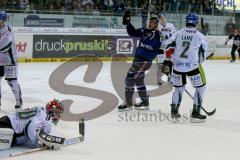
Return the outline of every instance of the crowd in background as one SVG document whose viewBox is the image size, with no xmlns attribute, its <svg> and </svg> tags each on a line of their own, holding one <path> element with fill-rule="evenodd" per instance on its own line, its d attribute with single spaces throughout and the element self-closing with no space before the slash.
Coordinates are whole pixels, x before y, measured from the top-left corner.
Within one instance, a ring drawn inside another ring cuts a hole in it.
<svg viewBox="0 0 240 160">
<path fill-rule="evenodd" d="M 148 4 L 150 0 L 0 0 L 0 9 L 7 9 L 10 11 L 11 9 L 15 11 L 18 10 L 24 11 L 26 13 L 33 13 L 31 12 L 37 13 L 39 10 L 55 13 L 51 11 L 57 11 L 64 12 L 66 15 L 70 10 L 69 15 L 73 12 L 77 14 L 80 12 L 85 13 L 89 13 L 93 15 L 99 15 L 106 12 L 113 13 L 118 13 L 122 15 L 123 11 L 127 8 L 131 8 L 136 13 L 146 13 L 149 11 L 152 13 L 177 13 L 175 12 L 182 13 L 186 13 L 189 11 L 194 12 L 200 14 L 212 14 L 213 9 L 215 14 L 221 14 L 220 7 L 216 4 L 214 0 L 151 0 L 151 5 Z M 205 20 L 201 17 L 200 17 L 198 29 L 205 35 L 210 35 L 210 28 L 209 23 L 204 22 Z M 226 24 L 224 29 L 225 35 L 229 35 L 236 27 L 234 19 L 230 19 Z"/>
<path fill-rule="evenodd" d="M 163 12 L 161 11 L 170 12 L 184 12 L 189 11 L 189 9 L 193 12 L 199 13 L 202 12 L 206 14 L 210 14 L 213 8 L 217 10 L 216 4 L 214 0 L 152 0 L 151 5 L 148 5 L 148 0 L 0 0 L 0 8 L 12 9 L 27 10 L 25 11 L 33 10 L 37 10 L 60 11 L 68 11 L 91 12 L 109 12 L 122 11 L 126 8 L 136 8 L 140 9 L 144 12 L 150 10 L 153 12 Z"/>
</svg>

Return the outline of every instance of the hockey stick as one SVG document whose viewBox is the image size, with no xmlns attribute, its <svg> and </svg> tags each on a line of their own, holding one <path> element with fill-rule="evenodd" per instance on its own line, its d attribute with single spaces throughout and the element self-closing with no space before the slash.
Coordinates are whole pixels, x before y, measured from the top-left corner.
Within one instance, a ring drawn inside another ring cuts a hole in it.
<svg viewBox="0 0 240 160">
<path fill-rule="evenodd" d="M 213 57 L 214 55 L 214 53 L 212 53 L 206 57 L 207 60 Z"/>
<path fill-rule="evenodd" d="M 215 107 L 214 110 L 210 112 L 208 112 L 205 108 L 201 106 L 201 108 L 208 116 L 212 116 L 214 113 L 215 115 L 216 109 Z M 185 91 L 193 100 L 194 98 L 190 93 L 189 91 L 185 89 Z"/>
<path fill-rule="evenodd" d="M 79 123 L 79 134 L 80 136 L 74 138 L 66 139 L 63 144 L 63 146 L 74 145 L 72 144 L 77 144 L 84 141 L 85 132 L 85 128 L 84 119 L 82 118 Z M 46 146 L 41 146 L 43 147 L 33 148 L 35 149 L 30 149 L 22 151 L 20 151 L 16 153 L 9 154 L 9 157 L 13 157 L 22 155 L 32 153 L 39 151 L 50 149 Z"/>
</svg>

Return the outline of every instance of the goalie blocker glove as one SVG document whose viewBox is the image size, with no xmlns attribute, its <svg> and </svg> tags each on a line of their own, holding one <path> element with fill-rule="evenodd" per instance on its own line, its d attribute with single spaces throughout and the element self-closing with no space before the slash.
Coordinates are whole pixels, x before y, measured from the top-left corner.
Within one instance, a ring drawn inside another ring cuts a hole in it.
<svg viewBox="0 0 240 160">
<path fill-rule="evenodd" d="M 122 24 L 124 25 L 128 25 L 130 23 L 131 19 L 131 13 L 130 9 L 129 9 L 125 11 L 123 16 L 123 20 Z"/>
<path fill-rule="evenodd" d="M 41 128 L 38 132 L 38 139 L 42 144 L 46 146 L 50 149 L 54 150 L 58 150 L 63 146 L 65 139 L 65 138 L 54 136 L 46 134 Z"/>
</svg>

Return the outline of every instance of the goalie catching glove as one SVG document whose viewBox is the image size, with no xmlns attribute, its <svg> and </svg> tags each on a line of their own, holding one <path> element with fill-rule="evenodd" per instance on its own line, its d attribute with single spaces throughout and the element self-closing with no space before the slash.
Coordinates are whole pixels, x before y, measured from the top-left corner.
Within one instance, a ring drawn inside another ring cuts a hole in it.
<svg viewBox="0 0 240 160">
<path fill-rule="evenodd" d="M 128 25 L 130 23 L 132 14 L 131 13 L 130 9 L 129 9 L 125 11 L 123 16 L 123 20 L 122 24 L 124 25 Z"/>
</svg>

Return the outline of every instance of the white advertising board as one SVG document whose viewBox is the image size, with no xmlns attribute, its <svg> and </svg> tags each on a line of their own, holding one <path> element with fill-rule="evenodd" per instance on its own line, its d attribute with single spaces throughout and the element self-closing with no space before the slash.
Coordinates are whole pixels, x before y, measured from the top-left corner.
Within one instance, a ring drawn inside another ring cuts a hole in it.
<svg viewBox="0 0 240 160">
<path fill-rule="evenodd" d="M 17 51 L 19 54 L 21 59 L 22 58 L 32 58 L 33 44 L 33 34 L 31 33 L 15 33 L 15 38 Z"/>
<path fill-rule="evenodd" d="M 231 39 L 226 46 L 224 44 L 227 38 L 227 36 L 207 36 L 208 44 L 209 48 L 208 46 L 208 52 L 210 53 L 214 53 L 214 57 L 217 58 L 229 58 L 230 56 L 231 49 L 232 47 L 232 43 L 233 43 Z"/>
</svg>

